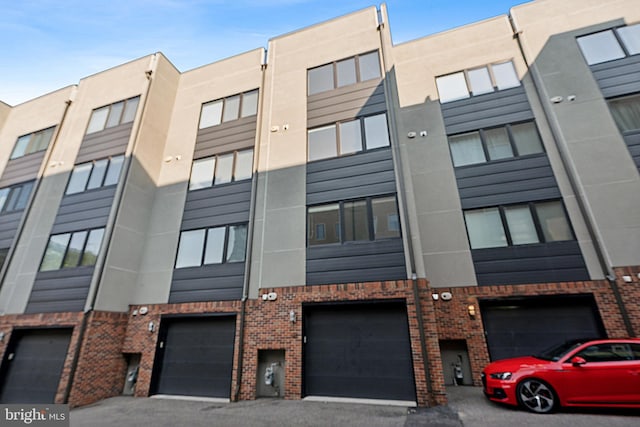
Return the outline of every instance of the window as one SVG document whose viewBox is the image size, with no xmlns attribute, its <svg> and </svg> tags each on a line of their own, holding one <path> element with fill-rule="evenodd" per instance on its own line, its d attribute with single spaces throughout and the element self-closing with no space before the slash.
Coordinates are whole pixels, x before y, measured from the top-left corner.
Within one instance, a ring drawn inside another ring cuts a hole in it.
<svg viewBox="0 0 640 427">
<path fill-rule="evenodd" d="M 246 256 L 247 228 L 247 224 L 238 224 L 204 229 L 190 230 L 181 232 L 175 268 L 199 267 L 205 265 L 238 262 L 244 261 Z"/>
<path fill-rule="evenodd" d="M 640 94 L 635 94 L 635 95 L 608 100 L 610 110 L 615 121 L 618 127 L 622 133 L 633 131 L 640 130 Z"/>
<path fill-rule="evenodd" d="M 436 78 L 436 83 L 441 103 L 444 103 L 467 98 L 471 96 L 475 96 L 520 86 L 520 82 L 511 60 L 503 63 L 493 64 L 473 69 L 466 70 Z"/>
<path fill-rule="evenodd" d="M 0 213 L 5 213 L 23 210 L 26 206 L 30 195 L 34 185 L 33 181 L 29 182 L 23 183 L 0 189 Z"/>
<path fill-rule="evenodd" d="M 604 362 L 627 361 L 634 360 L 634 355 L 629 344 L 625 343 L 603 343 L 589 346 L 578 353 L 574 356 L 582 357 L 587 362 Z"/>
<path fill-rule="evenodd" d="M 332 63 L 313 68 L 308 70 L 308 95 L 311 95 L 327 91 L 365 81 L 380 78 L 381 74 L 378 51 L 358 55 Z"/>
<path fill-rule="evenodd" d="M 131 122 L 134 120 L 140 98 L 139 96 L 96 109 L 92 113 L 87 129 L 86 134 L 90 134 L 123 124 Z"/>
<path fill-rule="evenodd" d="M 189 186 L 190 191 L 242 180 L 250 179 L 253 174 L 253 149 L 249 149 L 195 160 L 193 162 L 191 176 Z"/>
<path fill-rule="evenodd" d="M 9 159 L 15 159 L 33 153 L 45 150 L 48 146 L 54 133 L 55 127 L 52 127 L 29 134 L 20 136 L 17 140 L 11 155 Z"/>
<path fill-rule="evenodd" d="M 121 155 L 107 159 L 103 159 L 77 165 L 73 169 L 65 194 L 74 194 L 101 187 L 117 184 L 125 156 Z"/>
<path fill-rule="evenodd" d="M 563 206 L 560 201 L 548 201 L 469 210 L 464 212 L 465 221 L 471 248 L 476 249 L 489 248 L 560 241 L 573 240 L 573 234 Z"/>
<path fill-rule="evenodd" d="M 395 196 L 385 196 L 333 203 L 308 207 L 307 211 L 308 223 L 308 245 L 311 246 L 360 241 L 370 241 L 400 237 L 400 225 L 397 204 Z"/>
<path fill-rule="evenodd" d="M 199 125 L 199 129 L 215 126 L 241 118 L 249 117 L 257 114 L 258 100 L 258 89 L 242 93 L 206 103 L 202 106 Z"/>
<path fill-rule="evenodd" d="M 80 266 L 91 266 L 95 265 L 100 248 L 104 233 L 104 228 L 97 228 L 99 229 L 86 230 L 69 233 L 57 234 L 50 237 L 39 271 L 49 271 L 70 268 L 74 268 Z"/>
<path fill-rule="evenodd" d="M 359 152 L 389 146 L 389 137 L 385 113 L 341 122 L 308 130 L 308 160 L 312 161 L 335 157 L 339 155 L 353 154 Z"/>
<path fill-rule="evenodd" d="M 607 30 L 583 36 L 577 38 L 577 42 L 585 58 L 588 65 L 593 65 L 622 58 L 640 53 L 640 24 L 622 27 Z"/>
<path fill-rule="evenodd" d="M 543 153 L 543 146 L 534 122 L 526 122 L 515 124 L 449 136 L 449 144 L 454 166 L 456 167 L 515 157 Z"/>
</svg>

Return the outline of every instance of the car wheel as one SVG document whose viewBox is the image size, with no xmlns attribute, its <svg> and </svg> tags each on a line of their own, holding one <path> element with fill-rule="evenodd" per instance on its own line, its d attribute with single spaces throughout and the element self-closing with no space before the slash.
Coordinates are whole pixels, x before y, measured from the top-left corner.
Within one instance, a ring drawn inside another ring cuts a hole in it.
<svg viewBox="0 0 640 427">
<path fill-rule="evenodd" d="M 535 379 L 526 379 L 518 384 L 516 392 L 518 400 L 521 406 L 534 413 L 549 413 L 553 411 L 557 404 L 557 400 L 556 395 L 551 386 L 541 380 Z"/>
</svg>

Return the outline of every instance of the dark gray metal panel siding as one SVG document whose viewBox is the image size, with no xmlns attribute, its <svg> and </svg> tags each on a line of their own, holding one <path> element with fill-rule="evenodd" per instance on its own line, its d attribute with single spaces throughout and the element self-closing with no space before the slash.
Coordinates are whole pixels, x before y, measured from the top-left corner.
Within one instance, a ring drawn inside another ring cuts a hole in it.
<svg viewBox="0 0 640 427">
<path fill-rule="evenodd" d="M 307 104 L 307 127 L 311 128 L 330 123 L 361 116 L 384 112 L 387 110 L 383 83 L 383 80 L 371 80 L 368 81 L 309 96 Z"/>
<path fill-rule="evenodd" d="M 306 281 L 308 285 L 393 280 L 406 279 L 406 271 L 403 246 L 401 238 L 369 242 L 357 242 L 350 244 L 318 246 L 307 248 L 306 271 Z"/>
<path fill-rule="evenodd" d="M 9 248 L 12 243 L 16 233 L 21 219 L 24 212 L 23 210 L 13 212 L 0 214 L 0 248 Z"/>
<path fill-rule="evenodd" d="M 190 268 L 175 269 L 169 297 L 169 303 L 178 303 L 200 301 L 227 300 L 241 299 L 243 285 L 245 264 L 244 262 L 239 262 Z"/>
<path fill-rule="evenodd" d="M 81 267 L 51 271 L 41 272 L 37 274 L 33 288 L 25 312 L 30 313 L 82 311 L 84 308 L 88 293 L 90 284 L 94 271 L 94 266 L 88 267 Z"/>
<path fill-rule="evenodd" d="M 518 87 L 442 104 L 441 107 L 447 134 L 453 134 L 521 121 L 533 119 L 534 116 L 523 86 Z"/>
<path fill-rule="evenodd" d="M 621 59 L 591 66 L 593 74 L 605 98 L 614 97 L 637 92 L 640 92 L 640 55 L 635 55 Z"/>
<path fill-rule="evenodd" d="M 94 133 L 86 135 L 83 140 L 76 159 L 76 164 L 82 163 L 97 159 L 105 158 L 111 156 L 119 155 L 125 153 L 129 142 L 131 131 L 133 126 L 133 122 L 123 124 Z"/>
<path fill-rule="evenodd" d="M 630 132 L 624 135 L 624 140 L 627 145 L 631 155 L 639 171 L 640 171 L 640 130 L 635 132 Z"/>
<path fill-rule="evenodd" d="M 471 251 L 477 278 L 479 285 L 522 284 L 589 280 L 589 275 L 577 241 L 564 241 L 543 244 L 515 246 L 500 248 L 478 249 Z"/>
<path fill-rule="evenodd" d="M 202 228 L 237 223 L 248 222 L 249 215 L 252 183 L 251 179 L 238 182 L 188 192 L 183 216 L 181 229 L 185 230 Z"/>
<path fill-rule="evenodd" d="M 561 198 L 561 195 L 550 164 L 546 154 L 535 155 L 477 165 L 461 167 L 455 170 L 462 208 L 466 209 L 557 198 Z"/>
<path fill-rule="evenodd" d="M 257 120 L 256 116 L 252 116 L 206 128 L 198 130 L 194 155 L 194 159 L 197 159 L 227 152 L 255 147 Z"/>
<path fill-rule="evenodd" d="M 391 149 L 387 148 L 358 154 L 313 162 L 307 164 L 306 199 L 307 205 L 392 193 L 396 193 L 395 178 Z"/>
<path fill-rule="evenodd" d="M 113 185 L 70 195 L 63 196 L 51 233 L 55 234 L 92 228 L 102 227 L 106 226 L 116 190 L 116 185 Z"/>
<path fill-rule="evenodd" d="M 4 170 L 0 179 L 0 188 L 27 181 L 33 180 L 37 175 L 45 155 L 45 151 L 41 151 L 18 158 L 9 160 Z"/>
</svg>

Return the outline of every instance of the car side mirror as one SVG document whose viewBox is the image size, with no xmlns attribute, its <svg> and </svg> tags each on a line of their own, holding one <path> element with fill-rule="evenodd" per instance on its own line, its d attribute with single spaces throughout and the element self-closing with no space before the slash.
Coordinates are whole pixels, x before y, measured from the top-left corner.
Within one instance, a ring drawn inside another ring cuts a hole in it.
<svg viewBox="0 0 640 427">
<path fill-rule="evenodd" d="M 572 366 L 581 366 L 587 363 L 585 359 L 581 357 L 577 356 L 576 356 L 571 359 Z"/>
</svg>

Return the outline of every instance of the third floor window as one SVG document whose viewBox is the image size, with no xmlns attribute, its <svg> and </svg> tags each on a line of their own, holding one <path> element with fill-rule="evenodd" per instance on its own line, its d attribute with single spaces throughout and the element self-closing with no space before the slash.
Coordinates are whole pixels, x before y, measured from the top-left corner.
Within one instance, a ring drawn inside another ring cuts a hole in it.
<svg viewBox="0 0 640 427">
<path fill-rule="evenodd" d="M 258 89 L 231 96 L 213 101 L 203 104 L 200 117 L 199 128 L 201 129 L 217 125 L 242 118 L 253 116 L 257 114 L 258 102 Z"/>
<path fill-rule="evenodd" d="M 364 81 L 380 78 L 381 74 L 378 52 L 374 51 L 320 66 L 308 70 L 308 95 L 311 95 L 331 90 Z"/>
<path fill-rule="evenodd" d="M 520 81 L 511 60 L 503 63 L 492 64 L 477 68 L 465 70 L 436 78 L 436 83 L 441 103 L 444 103 L 502 90 L 520 86 Z"/>
<path fill-rule="evenodd" d="M 93 111 L 87 128 L 86 134 L 89 134 L 101 131 L 105 129 L 117 126 L 121 124 L 132 122 L 135 118 L 136 113 L 140 98 L 139 96 L 132 98 L 99 108 Z"/>
<path fill-rule="evenodd" d="M 55 127 L 51 127 L 46 129 L 31 133 L 26 135 L 20 136 L 17 140 L 11 155 L 9 159 L 15 159 L 36 152 L 46 150 L 54 133 Z"/>
<path fill-rule="evenodd" d="M 607 30 L 579 37 L 577 39 L 578 44 L 588 64 L 592 65 L 623 58 L 628 56 L 640 54 L 640 24 L 635 25 L 625 26 Z"/>
<path fill-rule="evenodd" d="M 636 94 L 634 95 L 611 99 L 608 100 L 609 107 L 613 117 L 621 132 L 624 133 L 636 131 L 640 130 L 640 94 Z"/>
</svg>

